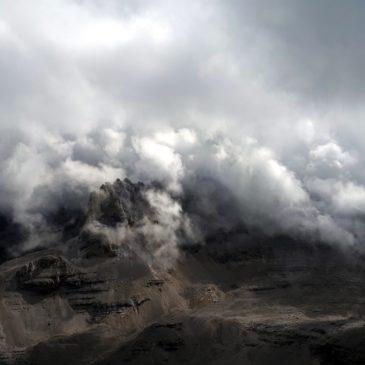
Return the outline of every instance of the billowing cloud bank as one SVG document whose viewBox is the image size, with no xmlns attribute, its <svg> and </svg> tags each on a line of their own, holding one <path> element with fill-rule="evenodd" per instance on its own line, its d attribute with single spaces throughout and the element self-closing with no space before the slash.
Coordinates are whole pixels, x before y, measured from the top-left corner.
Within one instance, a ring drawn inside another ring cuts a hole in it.
<svg viewBox="0 0 365 365">
<path fill-rule="evenodd" d="M 97 188 L 102 182 L 124 177 L 147 182 L 157 180 L 164 184 L 171 195 L 179 199 L 193 193 L 199 201 L 199 216 L 192 219 L 198 226 L 202 219 L 217 227 L 228 227 L 239 221 L 258 227 L 269 234 L 287 234 L 307 240 L 322 240 L 343 245 L 362 244 L 365 236 L 364 216 L 365 200 L 363 99 L 365 74 L 362 67 L 365 56 L 362 50 L 364 27 L 361 15 L 365 9 L 358 1 L 294 1 L 278 0 L 268 3 L 257 1 L 86 1 L 58 0 L 52 1 L 2 1 L 0 5 L 0 170 L 0 207 L 2 212 L 31 231 L 44 230 L 46 218 L 60 208 L 77 209 L 87 202 L 88 192 Z M 217 208 L 218 204 L 230 207 L 222 211 Z"/>
</svg>

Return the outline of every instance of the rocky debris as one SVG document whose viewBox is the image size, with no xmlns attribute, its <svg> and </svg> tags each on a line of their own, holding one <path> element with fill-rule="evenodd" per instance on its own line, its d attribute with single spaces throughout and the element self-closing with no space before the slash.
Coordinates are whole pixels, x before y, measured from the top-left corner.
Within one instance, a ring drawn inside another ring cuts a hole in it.
<svg viewBox="0 0 365 365">
<path fill-rule="evenodd" d="M 177 331 L 181 331 L 183 328 L 183 323 L 181 322 L 169 322 L 171 323 L 166 323 L 156 324 L 155 323 L 154 328 L 165 328 L 177 330 Z"/>
<path fill-rule="evenodd" d="M 188 288 L 185 294 L 187 298 L 189 298 L 190 307 L 194 308 L 197 307 L 202 307 L 206 306 L 210 304 L 217 304 L 225 299 L 225 293 L 221 290 L 214 284 L 210 284 L 208 285 L 196 285 Z"/>
<path fill-rule="evenodd" d="M 24 265 L 16 272 L 15 277 L 16 284 L 19 289 L 31 291 L 41 294 L 49 293 L 59 289 L 63 285 L 67 284 L 69 278 L 74 276 L 77 271 L 73 266 L 73 265 L 60 256 L 47 255 L 35 260 L 29 262 Z"/>
<path fill-rule="evenodd" d="M 165 281 L 164 280 L 156 279 L 151 279 L 153 280 L 149 280 L 146 284 L 147 287 L 154 287 L 161 288 L 165 283 Z"/>
<path fill-rule="evenodd" d="M 79 303 L 74 303 L 72 306 L 75 310 L 80 311 L 84 311 L 88 312 L 91 316 L 93 320 L 99 320 L 113 313 L 123 314 L 130 310 L 138 312 L 138 308 L 142 305 L 150 300 L 150 298 L 145 298 L 139 301 L 134 299 L 135 298 L 130 298 L 127 302 L 121 303 L 101 303 L 97 302 Z"/>
<path fill-rule="evenodd" d="M 287 282 L 280 282 L 276 283 L 272 283 L 275 285 L 263 286 L 262 285 L 258 286 L 256 285 L 247 287 L 246 289 L 252 292 L 258 292 L 276 290 L 281 289 L 285 289 L 290 287 L 291 285 L 291 283 Z"/>
<path fill-rule="evenodd" d="M 111 257 L 115 257 L 118 255 L 118 251 L 119 247 L 114 243 L 110 242 L 106 236 L 100 232 L 92 232 L 89 230 L 83 230 L 80 235 L 80 248 L 82 257 L 88 259 L 98 257 L 104 257 L 106 258 Z"/>
<path fill-rule="evenodd" d="M 181 364 L 196 364 L 207 363 L 217 365 L 229 364 L 288 365 L 296 364 L 305 365 L 319 364 L 323 365 L 338 364 L 361 364 L 364 359 L 364 350 L 361 346 L 365 332 L 364 328 L 358 329 L 356 341 L 347 340 L 355 334 L 350 330 L 341 331 L 339 322 L 335 324 L 336 333 L 341 335 L 327 336 L 320 334 L 312 335 L 309 330 L 310 326 L 316 324 L 286 323 L 270 324 L 243 322 L 238 318 L 230 318 L 229 316 L 201 317 L 195 315 L 181 318 L 183 323 L 177 327 L 164 324 L 154 324 L 145 329 L 135 338 L 125 343 L 105 358 L 97 362 L 98 365 L 114 365 L 122 363 L 135 364 L 158 364 L 162 363 Z M 324 322 L 318 321 L 316 325 L 330 326 L 330 322 Z"/>
<path fill-rule="evenodd" d="M 133 340 L 126 344 L 109 357 L 106 361 L 102 360 L 99 364 L 107 364 L 130 363 L 134 364 L 139 363 L 146 363 L 151 364 L 156 363 L 168 362 L 169 356 L 172 353 L 184 351 L 185 343 L 184 335 L 182 331 L 182 323 L 169 323 L 165 324 L 153 324 L 144 330 Z"/>
</svg>

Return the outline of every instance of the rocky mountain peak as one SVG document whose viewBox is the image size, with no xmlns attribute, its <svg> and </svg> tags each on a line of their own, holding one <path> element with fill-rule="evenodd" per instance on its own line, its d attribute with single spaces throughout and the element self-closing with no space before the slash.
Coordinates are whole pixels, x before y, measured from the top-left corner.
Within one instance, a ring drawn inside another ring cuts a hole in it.
<svg viewBox="0 0 365 365">
<path fill-rule="evenodd" d="M 87 216 L 89 221 L 95 221 L 108 226 L 115 226 L 121 223 L 126 223 L 131 226 L 145 217 L 153 215 L 153 209 L 145 197 L 146 185 L 141 182 L 135 183 L 126 178 L 123 180 L 118 179 L 113 183 L 105 183 L 100 187 L 99 191 L 93 192 L 90 196 Z"/>
</svg>

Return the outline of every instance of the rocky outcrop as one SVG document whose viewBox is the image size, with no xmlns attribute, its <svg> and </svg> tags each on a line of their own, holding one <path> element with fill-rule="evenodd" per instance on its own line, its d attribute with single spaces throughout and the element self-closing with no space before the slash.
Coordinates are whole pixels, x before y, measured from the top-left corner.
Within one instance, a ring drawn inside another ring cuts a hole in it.
<svg viewBox="0 0 365 365">
<path fill-rule="evenodd" d="M 167 274 L 153 272 L 148 266 L 134 255 L 98 258 L 99 262 L 90 264 L 88 259 L 79 258 L 73 261 L 62 256 L 60 252 L 41 252 L 8 262 L 5 267 L 1 267 L 1 291 L 0 322 L 4 333 L 0 341 L 0 350 L 4 359 L 8 358 L 9 363 L 16 360 L 38 344 L 56 338 L 86 333 L 98 329 L 107 337 L 117 332 L 122 338 L 130 335 L 173 310 L 184 310 L 186 303 L 179 293 L 178 286 Z"/>
<path fill-rule="evenodd" d="M 143 183 L 134 184 L 127 178 L 122 181 L 118 179 L 112 184 L 106 183 L 101 186 L 99 191 L 91 194 L 89 204 L 87 216 L 89 221 L 91 220 L 95 220 L 100 223 L 110 226 L 114 226 L 118 224 L 126 222 L 127 224 L 132 226 L 146 216 L 151 216 L 154 214 L 153 210 L 144 195 L 147 188 Z"/>
</svg>

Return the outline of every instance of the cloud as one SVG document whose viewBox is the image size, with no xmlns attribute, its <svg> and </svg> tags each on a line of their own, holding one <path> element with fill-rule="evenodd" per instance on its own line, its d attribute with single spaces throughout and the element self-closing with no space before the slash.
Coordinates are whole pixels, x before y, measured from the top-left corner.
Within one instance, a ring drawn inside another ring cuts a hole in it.
<svg viewBox="0 0 365 365">
<path fill-rule="evenodd" d="M 270 58 L 257 59 L 268 78 L 280 88 L 285 88 L 298 96 L 305 97 L 309 102 L 334 103 L 346 98 L 346 103 L 360 102 L 364 95 L 363 81 L 364 75 L 360 67 L 365 55 L 361 46 L 363 39 L 363 24 L 361 15 L 365 9 L 365 5 L 357 1 L 350 1 L 345 4 L 339 0 L 332 1 L 324 0 L 319 2 L 314 0 L 305 1 L 295 0 L 275 0 L 268 5 L 263 3 L 250 0 L 246 0 L 239 3 L 232 1 L 225 2 L 230 21 L 234 21 L 235 36 L 239 37 L 242 28 L 249 28 L 250 34 L 254 37 L 251 47 L 258 56 L 270 55 Z M 267 62 L 271 63 L 271 67 L 267 67 Z M 243 20 L 246 26 L 241 26 Z"/>
<path fill-rule="evenodd" d="M 169 146 L 162 143 L 158 143 L 155 139 L 147 137 L 135 138 L 133 145 L 139 157 L 135 167 L 136 171 L 139 176 L 157 180 L 167 181 L 169 190 L 177 191 L 180 189 L 179 182 L 184 172 L 180 156 Z"/>
<path fill-rule="evenodd" d="M 269 234 L 283 233 L 309 240 L 324 240 L 339 243 L 360 244 L 363 240 L 363 193 L 365 182 L 363 103 L 364 83 L 362 40 L 364 32 L 361 16 L 364 6 L 357 1 L 299 1 L 277 0 L 267 4 L 249 0 L 224 2 L 201 0 L 181 3 L 177 1 L 91 1 L 57 0 L 50 5 L 47 1 L 6 1 L 0 3 L 0 169 L 0 209 L 33 230 L 46 229 L 49 213 L 63 207 L 81 210 L 90 191 L 97 189 L 102 182 L 125 176 L 147 182 L 158 180 L 172 196 L 186 202 L 188 194 L 196 196 L 195 212 L 188 212 L 204 236 L 208 228 L 229 227 L 241 221 L 257 226 Z"/>
<path fill-rule="evenodd" d="M 330 141 L 327 143 L 315 146 L 309 153 L 310 155 L 310 162 L 308 168 L 312 174 L 318 177 L 328 178 L 333 177 L 337 177 L 344 173 L 346 169 L 350 167 L 356 163 L 356 159 L 349 152 L 345 151 L 336 142 Z"/>
</svg>

